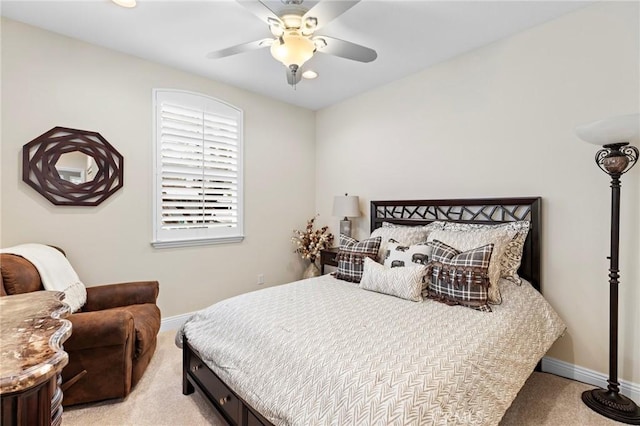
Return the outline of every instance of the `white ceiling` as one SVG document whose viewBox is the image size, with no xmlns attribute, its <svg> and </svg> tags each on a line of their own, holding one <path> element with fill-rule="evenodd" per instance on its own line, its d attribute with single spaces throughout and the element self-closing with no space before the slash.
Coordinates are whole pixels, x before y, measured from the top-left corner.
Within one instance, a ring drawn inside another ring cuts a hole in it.
<svg viewBox="0 0 640 426">
<path fill-rule="evenodd" d="M 558 17 L 590 3 L 583 1 L 395 1 L 363 0 L 317 32 L 367 46 L 376 50 L 379 57 L 372 63 L 362 63 L 318 53 L 303 67 L 316 70 L 320 76 L 314 80 L 302 80 L 294 90 L 286 81 L 284 66 L 271 57 L 268 48 L 219 59 L 205 59 L 207 52 L 271 36 L 268 27 L 245 8 L 233 0 L 203 1 L 166 1 L 138 0 L 138 6 L 132 9 L 121 8 L 108 0 L 24 1 L 1 1 L 1 12 L 3 16 L 95 44 L 184 70 L 289 103 L 315 110 L 416 72 L 465 52 Z M 277 13 L 283 6 L 279 0 L 265 2 Z M 302 4 L 309 8 L 318 1 L 306 1 Z"/>
</svg>

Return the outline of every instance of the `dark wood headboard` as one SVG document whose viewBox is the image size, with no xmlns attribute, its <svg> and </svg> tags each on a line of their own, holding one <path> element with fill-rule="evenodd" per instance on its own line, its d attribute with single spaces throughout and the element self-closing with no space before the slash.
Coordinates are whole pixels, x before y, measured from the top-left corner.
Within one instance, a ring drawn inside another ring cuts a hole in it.
<svg viewBox="0 0 640 426">
<path fill-rule="evenodd" d="M 409 200 L 371 201 L 370 215 L 371 225 L 371 231 L 381 226 L 383 222 L 406 225 L 424 225 L 437 220 L 468 223 L 492 224 L 523 220 L 530 221 L 531 227 L 525 243 L 521 267 L 518 272 L 520 276 L 530 282 L 537 290 L 541 292 L 541 270 L 540 266 L 541 232 L 541 197 L 536 197 L 523 198 L 463 199 L 441 200 Z"/>
</svg>

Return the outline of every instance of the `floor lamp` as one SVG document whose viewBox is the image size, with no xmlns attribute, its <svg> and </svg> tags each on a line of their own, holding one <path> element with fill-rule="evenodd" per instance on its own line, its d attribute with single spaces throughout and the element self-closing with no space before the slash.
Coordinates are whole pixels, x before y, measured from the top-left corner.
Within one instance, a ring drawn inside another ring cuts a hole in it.
<svg viewBox="0 0 640 426">
<path fill-rule="evenodd" d="M 583 402 L 593 410 L 602 415 L 620 422 L 636 425 L 640 425 L 640 408 L 630 399 L 620 394 L 617 372 L 618 362 L 618 295 L 619 273 L 618 265 L 619 257 L 620 177 L 634 166 L 639 156 L 639 150 L 628 143 L 636 141 L 640 132 L 640 114 L 632 114 L 610 118 L 578 127 L 575 131 L 579 137 L 587 142 L 604 146 L 596 153 L 595 161 L 598 166 L 611 177 L 612 200 L 611 198 L 611 238 L 609 280 L 610 287 L 609 376 L 607 389 L 595 389 L 583 392 L 582 397 Z"/>
</svg>

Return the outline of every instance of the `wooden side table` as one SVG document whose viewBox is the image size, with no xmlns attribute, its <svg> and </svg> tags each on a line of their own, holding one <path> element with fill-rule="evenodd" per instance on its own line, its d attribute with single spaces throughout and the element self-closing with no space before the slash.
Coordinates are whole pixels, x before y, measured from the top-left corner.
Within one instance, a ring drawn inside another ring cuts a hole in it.
<svg viewBox="0 0 640 426">
<path fill-rule="evenodd" d="M 321 250 L 320 261 L 320 270 L 321 274 L 324 274 L 325 265 L 337 267 L 338 265 L 337 256 L 339 251 L 339 247 L 334 247 L 330 248 Z"/>
<path fill-rule="evenodd" d="M 2 332 L 0 343 L 3 349 L 0 359 L 0 378 L 1 424 L 8 426 L 27 425 L 31 426 L 60 425 L 62 421 L 62 392 L 60 388 L 62 368 L 68 364 L 68 355 L 61 346 L 71 334 L 71 322 L 64 319 L 69 313 L 69 307 L 61 301 L 65 294 L 61 292 L 45 291 L 37 291 L 18 295 L 0 297 L 0 321 Z"/>
</svg>

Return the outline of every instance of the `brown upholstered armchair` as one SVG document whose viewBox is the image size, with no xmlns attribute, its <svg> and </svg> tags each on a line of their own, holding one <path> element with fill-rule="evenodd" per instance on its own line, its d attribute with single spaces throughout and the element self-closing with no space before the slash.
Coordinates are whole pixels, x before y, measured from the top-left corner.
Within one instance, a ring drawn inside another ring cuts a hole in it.
<svg viewBox="0 0 640 426">
<path fill-rule="evenodd" d="M 158 281 L 148 281 L 87 287 L 87 302 L 82 309 L 68 317 L 72 324 L 72 335 L 64 344 L 64 349 L 69 355 L 69 362 L 62 372 L 63 405 L 70 405 L 126 397 L 141 378 L 155 351 L 160 323 L 160 311 L 156 304 L 159 288 Z M 29 261 L 19 256 L 0 253 L 0 296 L 43 290 L 39 272 Z"/>
</svg>

